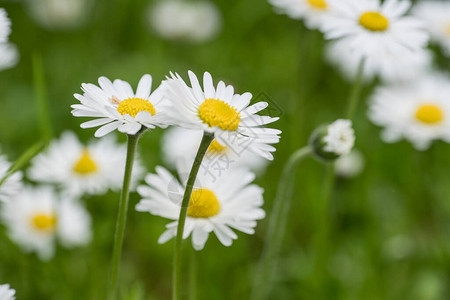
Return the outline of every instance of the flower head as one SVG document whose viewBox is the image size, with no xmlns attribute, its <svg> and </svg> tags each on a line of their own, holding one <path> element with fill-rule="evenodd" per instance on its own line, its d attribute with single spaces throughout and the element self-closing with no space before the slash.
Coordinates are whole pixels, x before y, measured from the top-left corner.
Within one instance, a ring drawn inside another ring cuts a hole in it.
<svg viewBox="0 0 450 300">
<path fill-rule="evenodd" d="M 192 234 L 192 243 L 195 250 L 202 250 L 210 234 L 213 231 L 221 243 L 226 246 L 230 246 L 237 235 L 231 228 L 253 235 L 257 220 L 264 218 L 265 214 L 261 207 L 263 203 L 262 188 L 250 183 L 254 180 L 254 174 L 243 169 L 233 169 L 224 173 L 219 178 L 213 179 L 205 173 L 200 172 L 195 186 L 191 196 L 187 214 L 186 224 L 183 235 L 184 240 Z M 149 174 L 146 178 L 147 185 L 138 186 L 138 191 L 143 199 L 136 206 L 136 211 L 149 212 L 175 221 L 166 226 L 166 230 L 159 239 L 158 243 L 164 243 L 176 235 L 179 216 L 184 189 L 184 184 L 187 180 L 187 173 L 190 169 L 185 167 L 179 170 L 179 175 L 182 180 L 182 184 L 163 167 L 156 167 L 156 174 Z"/>
<path fill-rule="evenodd" d="M 330 2 L 327 0 L 268 0 L 275 8 L 279 13 L 283 13 L 294 19 L 304 19 L 306 26 L 312 29 L 315 29 L 320 27 L 324 15 L 330 13 Z"/>
<path fill-rule="evenodd" d="M 426 1 L 422 1 L 416 4 L 415 8 L 413 10 L 413 14 L 424 21 L 426 23 L 426 27 L 431 36 L 432 40 L 437 43 L 444 49 L 444 53 L 448 56 L 450 56 L 450 2 L 446 1 L 438 1 L 428 0 Z"/>
<path fill-rule="evenodd" d="M 0 300 L 15 300 L 15 290 L 10 288 L 9 284 L 3 284 L 1 285 L 0 286 Z"/>
<path fill-rule="evenodd" d="M 78 139 L 74 133 L 70 132 L 64 132 L 60 139 L 52 142 L 45 153 L 41 153 L 32 160 L 32 164 L 28 174 L 31 179 L 38 182 L 54 183 L 63 188 L 65 192 L 77 196 L 84 194 L 97 195 L 105 194 L 109 189 L 114 190 L 118 190 L 122 184 L 125 165 L 126 150 L 126 146 L 117 144 L 113 137 L 106 137 L 100 140 L 96 140 L 84 146 Z M 143 169 L 137 161 L 134 170 L 134 181 L 142 178 Z"/>
<path fill-rule="evenodd" d="M 338 176 L 346 178 L 352 178 L 357 176 L 363 171 L 365 162 L 363 154 L 359 150 L 353 149 L 350 153 L 342 156 L 337 159 L 335 163 L 335 172 Z"/>
<path fill-rule="evenodd" d="M 350 153 L 355 143 L 355 138 L 354 131 L 352 127 L 352 122 L 349 120 L 339 119 L 328 125 L 321 126 L 315 130 L 310 139 L 310 144 L 316 156 L 323 160 L 334 160 L 339 157 Z"/>
<path fill-rule="evenodd" d="M 7 202 L 13 197 L 21 190 L 22 186 L 22 172 L 17 172 L 9 176 L 6 180 L 0 187 L 0 202 Z M 7 160 L 5 156 L 0 156 L 0 180 L 6 175 L 12 164 Z"/>
<path fill-rule="evenodd" d="M 19 59 L 19 56 L 18 51 L 16 46 L 10 43 L 0 43 L 0 71 L 14 67 L 17 63 Z"/>
<path fill-rule="evenodd" d="M 409 16 L 405 16 L 411 5 L 410 1 L 406 0 L 389 0 L 382 2 L 379 0 L 328 0 L 333 6 L 334 12 L 325 16 L 321 26 L 327 39 L 339 39 L 346 42 L 349 46 L 350 50 L 359 61 L 364 58 L 381 57 L 386 54 L 395 55 L 401 55 L 404 53 L 418 51 L 426 46 L 428 39 L 428 35 L 423 24 L 419 19 Z"/>
<path fill-rule="evenodd" d="M 134 93 L 131 87 L 127 82 L 117 79 L 112 82 L 105 77 L 99 77 L 99 87 L 93 84 L 82 84 L 83 95 L 75 94 L 75 98 L 81 102 L 81 104 L 72 105 L 72 114 L 77 117 L 94 117 L 97 119 L 80 124 L 82 128 L 89 128 L 101 126 L 95 133 L 95 137 L 101 137 L 117 129 L 121 132 L 131 135 L 138 133 L 142 128 L 166 127 L 169 124 L 164 112 L 166 106 L 162 96 L 161 88 L 157 89 L 151 94 L 152 78 L 149 74 L 145 74 L 139 82 L 136 93 Z"/>
<path fill-rule="evenodd" d="M 208 72 L 204 73 L 203 84 L 203 90 L 200 85 L 195 73 L 189 72 L 190 79 L 192 87 L 188 87 L 184 81 L 178 74 L 173 75 L 164 83 L 167 88 L 167 98 L 173 104 L 170 113 L 174 123 L 189 129 L 199 129 L 213 134 L 218 143 L 223 146 L 228 145 L 240 153 L 244 148 L 269 160 L 274 159 L 272 154 L 276 149 L 269 144 L 278 143 L 281 131 L 274 129 L 261 127 L 279 119 L 256 114 L 267 107 L 269 103 L 261 102 L 249 106 L 252 97 L 251 93 L 235 94 L 233 86 L 226 86 L 222 80 L 215 89 L 212 78 Z"/>
<path fill-rule="evenodd" d="M 11 32 L 11 22 L 7 15 L 7 13 L 4 8 L 0 8 L 0 43 L 4 43 L 8 41 L 8 38 Z"/>
<path fill-rule="evenodd" d="M 377 89 L 371 99 L 369 107 L 369 117 L 374 124 L 384 127 L 382 135 L 383 141 L 390 143 L 398 141 L 403 138 L 409 140 L 417 150 L 425 150 L 429 147 L 433 140 L 441 139 L 450 143 L 450 79 L 447 75 L 439 74 L 428 74 L 413 81 L 399 85 L 390 85 L 381 87 Z"/>
<path fill-rule="evenodd" d="M 148 20 L 154 31 L 164 38 L 172 40 L 177 40 L 193 42 L 202 42 L 210 39 L 216 36 L 220 31 L 222 23 L 222 19 L 221 14 L 217 6 L 212 2 L 203 0 L 201 1 L 189 2 L 177 0 L 163 0 L 150 7 Z"/>
<path fill-rule="evenodd" d="M 3 222 L 7 229 L 9 237 L 20 246 L 25 252 L 36 252 L 42 260 L 47 260 L 53 257 L 55 246 L 55 241 L 58 239 L 63 246 L 69 248 L 84 245 L 90 241 L 91 235 L 90 225 L 91 221 L 90 217 L 86 210 L 76 201 L 66 196 L 59 199 L 51 187 L 44 186 L 37 188 L 26 187 L 14 200 L 4 204 L 1 208 L 0 215 Z"/>
</svg>

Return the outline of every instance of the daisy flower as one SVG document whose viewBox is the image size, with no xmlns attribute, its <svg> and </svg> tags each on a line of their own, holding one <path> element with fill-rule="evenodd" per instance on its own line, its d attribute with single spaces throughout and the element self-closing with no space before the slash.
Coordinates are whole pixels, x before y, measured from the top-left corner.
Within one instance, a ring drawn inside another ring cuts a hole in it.
<svg viewBox="0 0 450 300">
<path fill-rule="evenodd" d="M 428 35 L 421 21 L 415 17 L 405 16 L 411 5 L 410 1 L 406 0 L 386 0 L 382 4 L 380 0 L 328 0 L 334 9 L 334 12 L 325 16 L 322 23 L 322 29 L 327 39 L 341 39 L 347 43 L 355 56 L 360 60 L 369 57 L 376 57 L 388 53 L 402 55 L 407 52 L 420 50 L 426 46 L 428 39 Z"/>
<path fill-rule="evenodd" d="M 214 232 L 221 243 L 226 246 L 230 246 L 234 240 L 238 237 L 232 228 L 252 235 L 256 226 L 256 221 L 265 217 L 265 212 L 261 207 L 263 203 L 263 189 L 251 183 L 255 178 L 254 174 L 243 169 L 233 169 L 226 172 L 217 180 L 213 180 L 208 176 L 200 173 L 191 196 L 187 213 L 186 225 L 183 234 L 185 240 L 192 234 L 192 244 L 195 250 L 202 250 L 211 232 Z M 137 211 L 146 212 L 166 218 L 175 220 L 166 226 L 166 230 L 159 238 L 158 243 L 164 243 L 176 236 L 179 216 L 184 189 L 183 185 L 163 167 L 156 167 L 156 174 L 149 174 L 146 178 L 147 185 L 138 186 L 138 191 L 143 199 L 135 206 Z M 179 168 L 179 175 L 183 182 L 187 181 L 188 168 Z"/>
<path fill-rule="evenodd" d="M 236 168 L 245 167 L 257 173 L 262 173 L 267 165 L 267 160 L 259 156 L 255 156 L 244 148 L 241 153 L 235 151 L 229 147 L 221 145 L 214 139 L 207 151 L 203 161 L 203 166 L 206 166 L 213 176 L 231 168 Z M 202 130 L 192 130 L 179 127 L 173 127 L 165 131 L 163 138 L 162 147 L 163 157 L 165 161 L 171 168 L 175 168 L 181 162 L 188 161 L 192 166 L 197 150 L 202 138 Z"/>
<path fill-rule="evenodd" d="M 214 2 L 206 1 L 201 1 L 189 2 L 177 0 L 165 0 L 149 7 L 148 18 L 149 24 L 155 32 L 165 39 L 174 40 L 178 40 L 196 42 L 201 42 L 209 40 L 216 36 L 219 32 L 222 26 L 222 19 L 220 11 Z"/>
<path fill-rule="evenodd" d="M 450 54 L 450 2 L 446 1 L 436 1 L 428 0 L 417 3 L 413 11 L 413 14 L 424 21 L 433 41 L 437 43 L 445 50 L 445 53 L 448 57 Z"/>
<path fill-rule="evenodd" d="M 0 43 L 0 71 L 14 67 L 17 63 L 19 59 L 19 56 L 18 51 L 16 46 L 10 43 Z"/>
<path fill-rule="evenodd" d="M 15 295 L 16 291 L 15 290 L 10 288 L 9 284 L 3 284 L 1 285 L 0 286 L 0 300 L 15 300 Z"/>
<path fill-rule="evenodd" d="M 238 153 L 245 149 L 272 161 L 273 153 L 276 149 L 271 145 L 279 142 L 281 131 L 274 129 L 261 127 L 280 119 L 267 116 L 261 116 L 256 114 L 267 107 L 269 103 L 261 102 L 248 106 L 253 95 L 249 93 L 235 94 L 233 86 L 226 86 L 222 80 L 215 89 L 212 78 L 209 72 L 204 73 L 202 89 L 196 76 L 193 72 L 189 71 L 189 76 L 192 87 L 187 86 L 183 79 L 176 73 L 164 83 L 167 89 L 167 98 L 173 104 L 170 113 L 174 123 L 189 129 L 200 129 L 213 135 L 218 143 L 223 146 L 231 147 Z"/>
<path fill-rule="evenodd" d="M 293 19 L 304 19 L 307 27 L 312 29 L 316 29 L 320 27 L 323 17 L 325 14 L 329 13 L 330 9 L 330 5 L 328 0 L 268 0 L 275 8 L 277 12 L 282 13 L 287 15 Z"/>
<path fill-rule="evenodd" d="M 359 175 L 363 171 L 365 162 L 364 157 L 361 151 L 354 149 L 348 154 L 342 156 L 338 158 L 335 162 L 335 171 L 336 175 L 341 177 L 348 178 L 353 178 Z"/>
<path fill-rule="evenodd" d="M 101 126 L 95 133 L 95 137 L 101 137 L 117 129 L 121 132 L 131 135 L 137 134 L 142 128 L 166 127 L 168 124 L 164 113 L 165 105 L 160 87 L 151 94 L 152 78 L 150 75 L 146 74 L 140 80 L 135 94 L 127 82 L 117 79 L 112 82 L 105 77 L 100 77 L 98 81 L 100 87 L 93 84 L 82 84 L 83 95 L 75 94 L 74 96 L 81 104 L 72 105 L 72 114 L 77 117 L 95 117 L 96 119 L 81 124 L 81 128 L 91 128 Z"/>
<path fill-rule="evenodd" d="M 351 120 L 343 119 L 339 119 L 328 125 L 321 126 L 315 130 L 310 139 L 310 144 L 315 154 L 319 159 L 328 160 L 334 160 L 339 157 L 350 153 L 355 143 L 355 134 L 353 129 Z"/>
<path fill-rule="evenodd" d="M 49 146 L 47 151 L 38 155 L 32 160 L 28 175 L 33 180 L 37 182 L 54 183 L 61 187 L 70 194 L 78 196 L 83 194 L 98 195 L 103 195 L 110 189 L 115 191 L 121 188 L 122 184 L 125 165 L 125 159 L 127 150 L 125 145 L 118 144 L 113 137 L 106 137 L 100 140 L 96 140 L 85 146 L 81 143 L 73 132 L 64 132 L 59 140 L 53 141 Z M 134 181 L 133 187 L 138 180 L 142 178 L 143 170 L 139 163 L 135 161 L 134 173 L 132 177 Z"/>
<path fill-rule="evenodd" d="M 410 141 L 417 150 L 425 150 L 429 147 L 433 140 L 441 139 L 450 143 L 450 79 L 447 75 L 439 74 L 430 74 L 411 82 L 400 85 L 394 85 L 381 87 L 376 90 L 370 101 L 368 114 L 370 119 L 374 124 L 384 127 L 382 134 L 382 140 L 388 143 L 396 142 L 404 138 Z"/>
<path fill-rule="evenodd" d="M 6 12 L 5 9 L 1 8 L 0 9 L 0 43 L 4 43 L 8 41 L 8 38 L 11 32 L 11 22 L 8 17 Z"/>
<path fill-rule="evenodd" d="M 22 186 L 22 172 L 17 172 L 9 176 L 6 180 L 0 187 L 0 202 L 7 202 L 21 190 Z M 6 175 L 12 164 L 7 160 L 5 156 L 0 155 L 0 180 Z"/>
<path fill-rule="evenodd" d="M 409 51 L 401 53 L 394 52 L 392 53 L 387 51 L 368 57 L 364 61 L 364 69 L 363 78 L 366 82 L 372 80 L 376 77 L 385 82 L 403 81 L 410 80 L 419 76 L 429 70 L 431 66 L 433 57 L 432 52 L 428 48 L 415 51 Z M 327 61 L 332 65 L 338 68 L 348 80 L 353 81 L 357 75 L 360 62 L 360 57 L 351 49 L 351 45 L 345 41 L 337 41 L 328 44 L 325 53 Z"/>
<path fill-rule="evenodd" d="M 91 238 L 91 219 L 87 211 L 76 201 L 66 196 L 59 200 L 52 188 L 45 186 L 37 188 L 26 187 L 14 200 L 4 204 L 1 208 L 0 215 L 10 238 L 16 243 L 26 252 L 36 252 L 40 259 L 45 260 L 50 260 L 54 255 L 56 239 L 65 247 L 70 248 L 87 244 Z"/>
</svg>

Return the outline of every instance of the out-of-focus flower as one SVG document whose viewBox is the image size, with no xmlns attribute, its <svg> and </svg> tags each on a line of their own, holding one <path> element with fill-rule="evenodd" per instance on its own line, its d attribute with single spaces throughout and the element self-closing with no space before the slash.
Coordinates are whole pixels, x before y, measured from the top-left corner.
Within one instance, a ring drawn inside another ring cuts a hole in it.
<svg viewBox="0 0 450 300">
<path fill-rule="evenodd" d="M 425 150 L 429 147 L 433 140 L 440 139 L 450 143 L 450 79 L 447 75 L 439 74 L 429 74 L 411 82 L 398 85 L 391 85 L 378 88 L 372 97 L 369 107 L 369 117 L 374 124 L 384 127 L 382 134 L 383 141 L 390 143 L 396 142 L 404 138 L 410 141 L 417 150 Z"/>
<path fill-rule="evenodd" d="M 214 232 L 221 243 L 226 246 L 230 246 L 237 235 L 231 228 L 241 231 L 248 234 L 253 234 L 258 220 L 265 217 L 265 212 L 261 207 L 263 203 L 263 189 L 256 185 L 250 184 L 254 179 L 254 174 L 243 169 L 232 169 L 224 173 L 216 180 L 212 180 L 210 176 L 200 172 L 195 186 L 191 196 L 187 213 L 186 225 L 183 234 L 184 240 L 192 234 L 192 244 L 195 250 L 202 250 L 211 232 Z M 146 212 L 166 218 L 175 220 L 166 226 L 166 230 L 159 239 L 158 243 L 165 243 L 176 235 L 179 216 L 183 194 L 189 168 L 179 168 L 179 175 L 182 180 L 183 184 L 179 183 L 177 179 L 165 169 L 161 167 L 156 167 L 157 174 L 149 174 L 146 178 L 147 185 L 138 186 L 138 191 L 143 199 L 136 206 L 137 211 Z"/>
<path fill-rule="evenodd" d="M 6 43 L 11 32 L 11 22 L 8 17 L 7 12 L 2 8 L 0 8 L 0 43 Z"/>
<path fill-rule="evenodd" d="M 203 165 L 210 166 L 210 172 L 216 173 L 220 173 L 227 170 L 227 169 L 245 167 L 257 173 L 262 173 L 267 165 L 267 160 L 248 151 L 244 148 L 241 153 L 234 151 L 232 147 L 223 146 L 214 140 L 209 147 L 203 161 Z M 187 161 L 192 165 L 202 138 L 202 130 L 191 130 L 179 127 L 172 127 L 165 132 L 162 145 L 163 151 L 163 158 L 170 167 L 175 168 L 180 163 Z"/>
<path fill-rule="evenodd" d="M 269 103 L 261 102 L 249 106 L 253 94 L 247 93 L 235 95 L 233 86 L 226 86 L 224 82 L 220 81 L 216 89 L 213 84 L 213 80 L 209 72 L 204 73 L 202 90 L 195 73 L 189 72 L 192 88 L 187 86 L 183 79 L 177 74 L 172 76 L 165 84 L 167 88 L 167 98 L 173 105 L 169 112 L 175 124 L 190 129 L 196 129 L 213 134 L 217 142 L 222 146 L 232 147 L 234 151 L 240 153 L 245 149 L 270 160 L 274 159 L 272 154 L 276 149 L 271 145 L 279 142 L 281 130 L 262 127 L 279 119 L 256 114 L 267 107 Z"/>
<path fill-rule="evenodd" d="M 3 284 L 1 285 L 0 286 L 0 300 L 15 300 L 15 295 L 16 291 L 15 290 L 10 288 L 9 284 Z"/>
<path fill-rule="evenodd" d="M 333 7 L 333 12 L 324 16 L 322 24 L 322 29 L 327 39 L 339 39 L 348 43 L 350 50 L 359 62 L 363 58 L 375 57 L 386 54 L 395 55 L 403 55 L 404 53 L 418 51 L 422 49 L 426 46 L 429 37 L 424 25 L 419 19 L 409 16 L 405 16 L 411 5 L 410 1 L 406 0 L 390 0 L 382 2 L 379 0 L 328 0 Z"/>
<path fill-rule="evenodd" d="M 201 0 L 202 1 L 195 1 L 163 0 L 149 7 L 148 14 L 148 22 L 155 32 L 165 39 L 195 42 L 201 42 L 212 39 L 219 33 L 222 25 L 222 19 L 221 14 L 218 8 L 213 2 Z"/>
<path fill-rule="evenodd" d="M 10 43 L 0 43 L 0 71 L 14 67 L 17 63 L 19 59 L 19 54 L 16 46 Z"/>
<path fill-rule="evenodd" d="M 88 19 L 94 0 L 27 0 L 26 3 L 33 18 L 42 26 L 48 29 L 55 30 L 70 30 L 82 27 Z"/>
<path fill-rule="evenodd" d="M 432 40 L 440 45 L 445 51 L 444 51 L 447 56 L 450 56 L 450 1 L 438 1 L 428 0 L 417 3 L 413 11 L 413 14 L 425 21 L 428 30 L 431 36 Z"/>
<path fill-rule="evenodd" d="M 268 0 L 275 8 L 279 13 L 283 13 L 294 19 L 304 20 L 307 27 L 312 29 L 316 29 L 320 27 L 324 15 L 329 13 L 331 9 L 330 5 L 328 0 Z"/>
<path fill-rule="evenodd" d="M 377 77 L 385 82 L 404 81 L 416 78 L 430 69 L 433 56 L 431 51 L 426 49 L 414 51 L 407 51 L 402 53 L 398 52 L 390 52 L 384 51 L 366 58 L 364 62 L 363 80 L 368 81 Z M 326 49 L 326 58 L 331 64 L 339 69 L 347 79 L 353 81 L 357 75 L 360 62 L 360 57 L 356 55 L 351 46 L 347 41 L 337 41 L 329 44 Z"/>
<path fill-rule="evenodd" d="M 40 259 L 44 260 L 48 260 L 53 257 L 55 249 L 55 242 L 58 239 L 64 247 L 70 248 L 87 244 L 91 238 L 91 219 L 87 211 L 81 206 L 79 202 L 69 198 L 66 194 L 60 201 L 52 188 L 45 186 L 37 188 L 26 187 L 14 200 L 4 204 L 1 208 L 1 217 L 3 222 L 7 229 L 9 237 L 22 248 L 25 252 L 36 252 Z"/>
<path fill-rule="evenodd" d="M 126 152 L 127 150 L 125 145 L 117 144 L 113 137 L 106 137 L 100 140 L 96 140 L 85 146 L 78 139 L 74 133 L 65 131 L 59 140 L 56 140 L 51 143 L 46 153 L 41 153 L 32 160 L 32 165 L 28 173 L 30 178 L 38 182 L 55 183 L 64 189 L 68 194 L 78 196 L 83 194 L 98 195 L 105 194 L 109 189 L 114 190 L 120 189 L 122 184 L 125 165 Z M 134 186 L 136 181 L 142 178 L 143 173 L 143 169 L 137 161 L 133 169 L 134 174 L 132 177 L 134 181 Z"/>
<path fill-rule="evenodd" d="M 7 202 L 19 192 L 22 187 L 22 172 L 16 172 L 9 177 L 0 187 L 0 202 Z M 7 160 L 5 156 L 0 155 L 0 181 L 4 177 L 10 168 L 12 164 Z"/>
<path fill-rule="evenodd" d="M 355 136 L 351 120 L 339 119 L 330 124 L 321 126 L 315 130 L 310 139 L 310 144 L 316 157 L 325 161 L 338 159 L 337 158 L 350 153 L 355 143 Z"/>
<path fill-rule="evenodd" d="M 81 128 L 89 128 L 101 126 L 95 133 L 95 137 L 101 137 L 117 129 L 121 132 L 131 135 L 134 135 L 144 127 L 152 129 L 157 126 L 161 127 L 165 127 L 170 123 L 165 113 L 166 105 L 163 98 L 162 87 L 160 87 L 151 94 L 152 81 L 152 77 L 146 73 L 140 80 L 135 94 L 129 83 L 121 80 L 117 79 L 112 82 L 106 77 L 100 77 L 98 80 L 100 87 L 93 84 L 82 84 L 83 95 L 75 94 L 75 98 L 80 101 L 81 104 L 72 105 L 72 114 L 77 117 L 95 117 L 96 119 L 81 124 Z"/>
<path fill-rule="evenodd" d="M 357 176 L 363 171 L 365 162 L 363 154 L 358 149 L 353 149 L 350 153 L 342 156 L 338 158 L 335 162 L 335 171 L 336 175 L 341 177 L 348 178 L 352 178 Z"/>
</svg>

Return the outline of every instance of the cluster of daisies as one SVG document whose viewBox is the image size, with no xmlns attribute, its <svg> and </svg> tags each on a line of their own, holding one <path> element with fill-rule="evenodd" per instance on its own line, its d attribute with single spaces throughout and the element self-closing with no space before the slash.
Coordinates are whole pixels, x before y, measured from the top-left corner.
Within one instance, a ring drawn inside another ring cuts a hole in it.
<svg viewBox="0 0 450 300">
<path fill-rule="evenodd" d="M 450 56 L 450 3 L 446 1 L 421 1 L 413 7 L 409 0 L 269 0 L 279 12 L 284 13 L 295 19 L 303 19 L 308 28 L 322 31 L 325 38 L 330 41 L 325 52 L 327 60 L 341 70 L 347 78 L 354 80 L 358 75 L 367 82 L 377 77 L 383 83 L 374 92 L 369 102 L 368 116 L 373 123 L 384 128 L 381 138 L 389 143 L 405 139 L 411 142 L 417 150 L 426 150 L 433 141 L 440 139 L 450 143 L 449 109 L 450 101 L 450 79 L 448 74 L 433 68 L 433 53 L 427 46 L 429 38 L 441 47 L 443 56 Z"/>
</svg>

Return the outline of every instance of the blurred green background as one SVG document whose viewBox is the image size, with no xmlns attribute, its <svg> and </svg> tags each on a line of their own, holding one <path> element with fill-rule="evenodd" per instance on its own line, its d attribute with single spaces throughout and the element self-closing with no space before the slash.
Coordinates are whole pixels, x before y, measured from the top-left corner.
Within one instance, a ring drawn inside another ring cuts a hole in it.
<svg viewBox="0 0 450 300">
<path fill-rule="evenodd" d="M 17 67 L 0 73 L 0 146 L 12 161 L 38 139 L 39 131 L 32 73 L 32 55 L 42 55 L 49 97 L 51 118 L 56 137 L 64 130 L 75 130 L 83 141 L 93 138 L 94 129 L 79 130 L 82 119 L 70 116 L 70 105 L 76 102 L 72 95 L 79 92 L 82 81 L 95 83 L 99 76 L 124 79 L 135 86 L 142 74 L 151 73 L 155 86 L 171 71 L 179 72 L 186 79 L 187 69 L 199 74 L 209 70 L 217 82 L 220 78 L 235 86 L 238 92 L 252 92 L 257 100 L 268 99 L 275 108 L 269 112 L 282 118 L 273 126 L 284 131 L 274 161 L 257 181 L 265 190 L 265 208 L 269 216 L 260 223 L 254 236 L 241 235 L 230 248 L 223 247 L 213 235 L 200 255 L 199 299 L 249 299 L 254 266 L 260 255 L 278 179 L 284 164 L 293 151 L 305 145 L 312 130 L 319 125 L 342 116 L 351 85 L 323 61 L 324 42 L 320 33 L 306 30 L 300 22 L 275 14 L 269 4 L 262 0 L 215 0 L 223 16 L 223 28 L 215 39 L 202 43 L 165 41 L 147 28 L 145 10 L 154 1 L 144 0 L 93 0 L 84 27 L 69 31 L 50 31 L 37 25 L 22 2 L 0 1 L 12 21 L 11 41 L 18 46 L 21 58 Z M 364 101 L 355 120 L 358 147 L 366 157 L 366 168 L 362 174 L 352 180 L 338 179 L 326 215 L 321 210 L 320 198 L 325 167 L 311 158 L 299 165 L 293 204 L 271 299 L 398 299 L 425 300 L 450 299 L 450 145 L 438 141 L 427 152 L 416 152 L 407 141 L 388 146 L 379 139 L 379 130 L 367 120 Z M 110 193 L 104 196 L 83 199 L 93 217 L 94 239 L 88 247 L 69 251 L 58 248 L 56 257 L 50 262 L 40 262 L 34 254 L 25 254 L 5 236 L 4 227 L 0 227 L 0 283 L 10 283 L 17 291 L 17 299 L 103 299 L 111 253 L 118 198 L 118 194 Z M 173 241 L 160 246 L 156 242 L 168 220 L 133 211 L 139 196 L 132 194 L 120 277 L 122 300 L 170 299 Z M 161 164 L 160 141 L 163 130 L 159 129 L 148 133 L 141 139 L 139 150 L 148 171 L 153 172 L 155 166 Z M 325 250 L 317 247 L 317 230 L 325 222 L 331 227 Z M 320 250 L 328 257 L 324 274 L 315 273 L 314 258 Z M 377 83 L 364 88 L 365 99 Z M 186 261 L 192 245 L 186 242 Z"/>
</svg>

